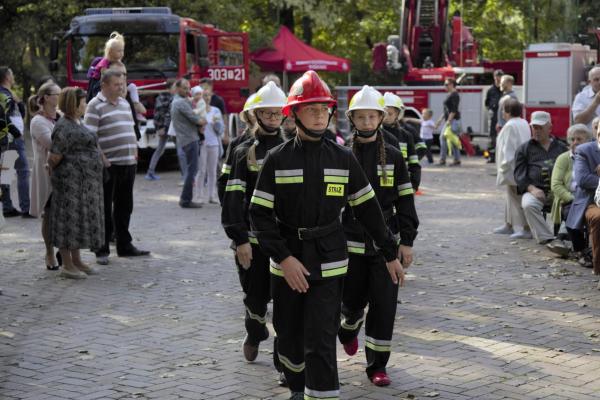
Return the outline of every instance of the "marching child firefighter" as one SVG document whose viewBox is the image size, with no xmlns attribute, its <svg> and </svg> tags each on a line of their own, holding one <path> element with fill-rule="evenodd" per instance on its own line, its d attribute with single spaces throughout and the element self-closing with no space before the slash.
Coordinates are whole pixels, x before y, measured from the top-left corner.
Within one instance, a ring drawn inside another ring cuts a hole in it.
<svg viewBox="0 0 600 400">
<path fill-rule="evenodd" d="M 404 281 L 403 267 L 397 257 L 397 246 L 393 235 L 386 225 L 374 191 L 351 150 L 323 138 L 335 103 L 327 86 L 314 71 L 307 71 L 291 88 L 283 113 L 296 121 L 297 136 L 269 152 L 262 166 L 249 208 L 252 227 L 263 251 L 270 257 L 271 285 L 273 300 L 273 324 L 278 337 L 278 353 L 293 399 L 339 399 L 339 389 L 336 356 L 336 338 L 340 322 L 343 281 L 348 268 L 348 256 L 341 218 L 342 209 L 348 204 L 385 259 L 387 270 L 395 285 Z"/>
<path fill-rule="evenodd" d="M 419 188 L 421 177 L 421 166 L 419 162 L 420 157 L 417 154 L 415 141 L 412 134 L 401 121 L 404 116 L 405 107 L 400 97 L 392 93 L 386 92 L 384 98 L 385 109 L 386 113 L 384 117 L 382 126 L 385 131 L 395 137 L 399 143 L 399 147 L 407 164 L 411 183 L 415 192 Z"/>
<path fill-rule="evenodd" d="M 251 132 L 256 124 L 256 119 L 252 112 L 254 105 L 255 94 L 250 95 L 245 103 L 242 111 L 239 115 L 240 119 L 246 124 L 246 127 L 240 135 L 231 140 L 227 148 L 224 162 L 221 170 L 221 174 L 218 179 L 217 190 L 219 199 L 222 203 L 226 185 L 230 174 L 235 150 L 240 144 L 253 137 Z"/>
<path fill-rule="evenodd" d="M 366 321 L 365 352 L 367 360 L 366 372 L 370 380 L 377 386 L 386 386 L 391 383 L 385 368 L 390 356 L 392 336 L 396 310 L 398 287 L 389 280 L 384 258 L 378 254 L 371 238 L 355 218 L 354 210 L 348 207 L 343 213 L 343 223 L 348 245 L 349 259 L 348 272 L 345 279 L 342 308 L 343 319 L 338 335 L 347 354 L 354 355 L 358 349 L 357 336 L 364 320 L 364 308 L 369 305 Z M 393 233 L 399 236 L 400 246 L 398 255 L 405 269 L 412 263 L 412 249 L 413 241 L 417 233 L 418 221 L 414 203 L 413 190 L 402 154 L 397 148 L 385 142 L 380 127 L 385 113 L 384 106 L 384 99 L 380 92 L 369 86 L 364 86 L 351 100 L 347 114 L 354 132 L 352 149 L 371 184 L 381 207 L 388 226 Z"/>
<path fill-rule="evenodd" d="M 251 362 L 256 359 L 260 342 L 267 339 L 269 334 L 266 324 L 267 305 L 270 299 L 269 257 L 262 252 L 255 237 L 249 229 L 248 208 L 257 177 L 267 151 L 283 142 L 282 133 L 280 128 L 283 119 L 282 108 L 286 103 L 286 97 L 283 91 L 276 86 L 274 82 L 269 82 L 258 91 L 252 101 L 251 107 L 257 124 L 251 129 L 252 137 L 236 147 L 233 154 L 231 168 L 224 192 L 222 203 L 222 224 L 227 235 L 233 242 L 240 281 L 244 294 L 246 336 L 243 345 L 243 353 L 246 360 Z"/>
</svg>

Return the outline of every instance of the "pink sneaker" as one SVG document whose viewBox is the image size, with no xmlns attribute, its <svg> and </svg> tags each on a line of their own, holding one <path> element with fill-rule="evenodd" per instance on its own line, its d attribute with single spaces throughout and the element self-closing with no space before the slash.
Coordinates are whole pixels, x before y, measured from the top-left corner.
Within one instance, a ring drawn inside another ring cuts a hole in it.
<svg viewBox="0 0 600 400">
<path fill-rule="evenodd" d="M 352 356 L 356 354 L 358 349 L 358 340 L 359 339 L 355 338 L 353 340 L 345 344 L 343 344 L 343 347 L 347 355 Z"/>
<path fill-rule="evenodd" d="M 391 382 L 389 378 L 385 372 L 375 372 L 371 378 L 372 383 L 376 386 L 377 386 L 381 387 L 390 385 Z"/>
</svg>

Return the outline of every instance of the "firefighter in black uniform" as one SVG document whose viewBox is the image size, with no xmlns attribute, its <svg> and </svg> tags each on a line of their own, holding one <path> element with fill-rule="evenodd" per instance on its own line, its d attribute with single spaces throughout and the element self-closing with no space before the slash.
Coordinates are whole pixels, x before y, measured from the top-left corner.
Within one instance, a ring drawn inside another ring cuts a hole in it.
<svg viewBox="0 0 600 400">
<path fill-rule="evenodd" d="M 252 138 L 240 144 L 235 148 L 231 170 L 224 190 L 222 214 L 221 213 L 222 224 L 227 235 L 232 241 L 240 281 L 244 294 L 246 336 L 244 340 L 242 350 L 247 361 L 251 362 L 255 360 L 258 354 L 259 343 L 267 339 L 269 334 L 266 324 L 267 305 L 271 298 L 270 292 L 269 259 L 261 250 L 255 237 L 249 229 L 248 209 L 259 171 L 268 150 L 284 142 L 281 125 L 283 119 L 282 108 L 286 103 L 286 95 L 274 82 L 269 82 L 257 92 L 251 113 L 255 116 L 256 124 L 252 129 Z M 277 343 L 275 339 L 274 363 L 277 369 L 281 371 L 276 351 Z M 280 375 L 280 384 L 284 384 L 283 375 Z"/>
<path fill-rule="evenodd" d="M 271 286 L 273 298 L 273 324 L 278 337 L 278 354 L 294 399 L 339 399 L 339 389 L 336 356 L 336 337 L 339 328 L 343 282 L 348 266 L 346 242 L 340 217 L 345 206 L 349 205 L 386 260 L 386 267 L 395 284 L 403 282 L 404 275 L 402 266 L 397 258 L 397 247 L 393 235 L 387 227 L 373 190 L 360 166 L 350 150 L 323 138 L 335 102 L 327 86 L 314 71 L 307 71 L 292 87 L 283 113 L 296 121 L 298 136 L 269 152 L 262 167 L 249 209 L 252 227 L 264 252 L 271 258 Z"/>
<path fill-rule="evenodd" d="M 393 137 L 397 138 L 398 146 L 407 165 L 411 181 L 414 191 L 417 191 L 420 185 L 421 177 L 421 166 L 419 162 L 419 158 L 416 151 L 414 139 L 412 133 L 403 126 L 400 121 L 404 113 L 404 106 L 400 97 L 386 91 L 384 96 L 385 108 L 386 112 L 383 121 L 382 127 L 385 132 L 383 138 L 390 143 L 389 138 Z"/>
<path fill-rule="evenodd" d="M 255 102 L 256 93 L 248 97 L 247 101 L 245 103 L 242 111 L 239 115 L 241 120 L 247 125 L 241 135 L 238 136 L 231 140 L 227 148 L 224 162 L 221 170 L 221 174 L 217 181 L 217 190 L 219 199 L 222 205 L 226 185 L 230 174 L 233 161 L 233 157 L 236 147 L 242 143 L 253 137 L 252 132 L 253 129 L 256 124 L 256 120 L 254 115 L 252 112 Z"/>
<path fill-rule="evenodd" d="M 372 240 L 356 220 L 352 209 L 348 208 L 343 213 L 343 223 L 347 241 L 349 256 L 348 274 L 345 279 L 342 309 L 343 320 L 338 335 L 347 355 L 354 355 L 358 349 L 358 334 L 364 320 L 364 308 L 369 304 L 365 332 L 365 352 L 367 360 L 366 372 L 370 380 L 377 386 L 386 386 L 391 383 L 386 371 L 386 366 L 389 359 L 397 303 L 398 287 L 390 281 L 385 266 L 385 260 L 376 251 Z M 412 244 L 417 232 L 418 220 L 414 204 L 413 189 L 403 157 L 396 147 L 384 141 L 383 132 L 379 129 L 385 112 L 383 95 L 372 87 L 366 86 L 353 96 L 348 112 L 348 118 L 353 129 L 353 151 L 369 180 L 375 192 L 388 226 L 400 239 L 399 256 L 405 269 L 412 263 Z"/>
</svg>

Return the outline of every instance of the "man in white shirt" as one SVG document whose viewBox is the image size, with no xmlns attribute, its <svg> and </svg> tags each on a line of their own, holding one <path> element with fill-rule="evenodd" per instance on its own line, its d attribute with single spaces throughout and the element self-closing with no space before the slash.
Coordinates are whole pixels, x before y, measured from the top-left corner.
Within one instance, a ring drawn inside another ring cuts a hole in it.
<svg viewBox="0 0 600 400">
<path fill-rule="evenodd" d="M 510 98 L 504 102 L 502 111 L 506 122 L 497 138 L 496 151 L 497 179 L 497 185 L 506 187 L 507 194 L 505 210 L 505 224 L 492 231 L 497 234 L 510 234 L 516 238 L 522 238 L 531 237 L 531 234 L 525 230 L 526 222 L 525 216 L 521 204 L 521 197 L 517 192 L 517 187 L 514 176 L 515 162 L 515 157 L 517 149 L 531 138 L 531 132 L 528 122 L 524 119 L 520 117 L 522 113 L 522 106 L 517 99 Z M 515 232 L 516 226 L 519 230 Z"/>
<path fill-rule="evenodd" d="M 574 123 L 581 123 L 586 125 L 591 129 L 592 121 L 595 117 L 600 116 L 600 67 L 596 66 L 589 71 L 588 76 L 588 85 L 583 88 L 582 91 L 577 94 L 573 102 L 572 109 L 572 114 Z"/>
</svg>

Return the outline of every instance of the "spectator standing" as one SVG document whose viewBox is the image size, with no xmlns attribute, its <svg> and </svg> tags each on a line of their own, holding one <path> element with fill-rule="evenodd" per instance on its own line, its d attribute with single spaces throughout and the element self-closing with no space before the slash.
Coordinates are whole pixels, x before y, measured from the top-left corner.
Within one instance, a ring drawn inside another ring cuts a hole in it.
<svg viewBox="0 0 600 400">
<path fill-rule="evenodd" d="M 488 163 L 495 163 L 495 158 L 497 134 L 496 127 L 498 118 L 499 102 L 503 94 L 500 85 L 501 79 L 504 74 L 502 70 L 498 69 L 493 72 L 494 81 L 486 93 L 485 106 L 488 110 L 489 118 L 489 126 L 490 142 Z"/>
<path fill-rule="evenodd" d="M 497 185 L 506 187 L 505 224 L 502 226 L 494 229 L 493 232 L 497 234 L 510 234 L 512 238 L 520 238 L 531 237 L 530 232 L 525 229 L 527 226 L 525 216 L 521 204 L 521 197 L 517 191 L 517 185 L 514 177 L 515 165 L 515 160 L 517 149 L 531 138 L 531 130 L 526 120 L 521 118 L 522 112 L 522 106 L 516 99 L 510 99 L 504 103 L 504 118 L 508 121 L 501 131 L 496 144 Z M 515 232 L 516 227 L 521 229 Z"/>
<path fill-rule="evenodd" d="M 576 186 L 572 179 L 574 158 L 577 146 L 592 141 L 592 133 L 586 125 L 582 124 L 575 124 L 570 127 L 567 132 L 567 138 L 569 145 L 569 150 L 558 157 L 554 166 L 551 178 L 551 188 L 554 199 L 552 204 L 551 217 L 554 227 L 559 226 L 565 221 L 571 207 L 574 197 Z M 567 228 L 568 234 L 573 246 L 573 252 L 577 254 L 577 259 L 583 257 L 582 253 L 587 247 L 583 229 L 579 229 L 575 230 Z M 552 242 L 547 244 L 548 249 L 562 256 L 567 256 L 572 249 L 560 239 L 566 236 L 559 233 L 559 238 Z"/>
<path fill-rule="evenodd" d="M 426 154 L 429 164 L 434 164 L 434 159 L 431 150 L 433 143 L 434 133 L 435 127 L 435 123 L 432 119 L 433 115 L 433 111 L 429 108 L 425 108 L 422 112 L 423 120 L 421 121 L 420 136 L 424 142 L 426 146 Z"/>
<path fill-rule="evenodd" d="M 200 154 L 200 159 L 196 181 L 196 187 L 199 188 L 198 193 L 199 203 L 202 204 L 208 196 L 208 202 L 218 204 L 218 199 L 216 189 L 216 176 L 219 158 L 223 155 L 222 138 L 225 128 L 221 112 L 218 107 L 211 106 L 207 106 L 206 123 L 204 127 L 204 140 Z M 210 104 L 211 93 L 210 90 L 204 90 L 203 95 L 206 105 Z"/>
<path fill-rule="evenodd" d="M 592 129 L 592 120 L 596 117 L 600 116 L 600 66 L 595 66 L 588 72 L 588 84 L 575 96 L 572 107 L 572 114 L 574 123 L 583 123 Z"/>
<path fill-rule="evenodd" d="M 500 82 L 500 86 L 503 94 L 499 102 L 497 117 L 496 132 L 500 132 L 500 131 L 506 122 L 504 118 L 503 109 L 504 111 L 503 104 L 504 102 L 511 98 L 518 100 L 517 96 L 513 89 L 514 79 L 511 75 L 503 75 Z"/>
<path fill-rule="evenodd" d="M 158 95 L 155 101 L 154 116 L 153 116 L 155 131 L 158 136 L 158 144 L 151 158 L 145 179 L 150 181 L 159 180 L 160 178 L 155 172 L 158 163 L 165 150 L 166 145 L 169 137 L 167 133 L 171 120 L 170 107 L 173 99 L 175 79 L 171 78 L 166 81 L 166 90 Z"/>
<path fill-rule="evenodd" d="M 105 168 L 104 193 L 105 237 L 104 244 L 96 250 L 97 264 L 108 265 L 109 247 L 110 238 L 114 230 L 115 235 L 117 256 L 122 257 L 145 256 L 151 252 L 136 248 L 132 243 L 132 237 L 129 231 L 130 220 L 133 209 L 133 188 L 135 179 L 137 160 L 137 144 L 131 108 L 126 100 L 122 97 L 125 87 L 125 77 L 120 70 L 109 69 L 103 72 L 101 79 L 101 90 L 90 102 L 85 113 L 84 120 L 85 126 L 93 133 L 97 135 L 101 154 Z"/>
<path fill-rule="evenodd" d="M 52 132 L 58 118 L 57 109 L 59 97 L 61 93 L 59 86 L 52 82 L 43 84 L 39 89 L 36 95 L 31 96 L 28 101 L 28 114 L 32 116 L 29 130 L 32 138 L 33 158 L 33 166 L 31 184 L 31 201 L 29 213 L 33 216 L 42 218 L 41 231 L 46 249 L 46 266 L 48 270 L 57 270 L 58 266 L 50 236 L 48 209 L 51 190 L 51 184 L 47 166 L 48 153 L 52 145 Z"/>
<path fill-rule="evenodd" d="M 52 244 L 59 249 L 63 262 L 62 278 L 82 279 L 97 272 L 81 261 L 80 248 L 100 249 L 104 241 L 103 190 L 102 186 L 103 166 L 99 152 L 97 136 L 80 122 L 86 108 L 85 93 L 81 88 L 68 87 L 63 90 L 59 99 L 59 106 L 64 115 L 56 124 L 52 136 L 52 146 L 47 160 L 51 173 L 53 191 L 50 210 L 50 221 Z"/>
<path fill-rule="evenodd" d="M 9 135 L 7 150 L 17 150 L 18 156 L 14 166 L 17 173 L 17 183 L 20 212 L 13 206 L 11 195 L 10 185 L 1 185 L 2 194 L 3 214 L 4 217 L 12 217 L 20 215 L 26 218 L 32 217 L 29 213 L 30 204 L 29 187 L 29 180 L 30 174 L 23 135 L 24 131 L 24 126 L 25 106 L 14 94 L 11 90 L 15 83 L 14 75 L 11 69 L 3 65 L 0 69 L 0 95 L 6 99 L 4 110 L 0 116 L 0 120 L 4 121 L 0 128 L 8 128 L 7 132 Z"/>
<path fill-rule="evenodd" d="M 440 137 L 440 160 L 439 165 L 445 165 L 447 155 L 451 154 L 454 158 L 452 165 L 460 165 L 460 151 L 462 147 L 459 137 L 461 129 L 461 115 L 459 110 L 460 106 L 460 97 L 456 88 L 456 80 L 449 78 L 445 81 L 444 86 L 448 94 L 443 104 L 444 113 L 436 122 L 435 126 L 436 130 L 444 119 L 446 121 Z"/>
<path fill-rule="evenodd" d="M 193 202 L 193 193 L 194 181 L 198 167 L 199 139 L 200 118 L 194 112 L 191 101 L 188 96 L 190 89 L 189 81 L 185 79 L 180 79 L 175 82 L 175 95 L 171 105 L 171 119 L 173 127 L 176 133 L 178 152 L 185 154 L 180 161 L 185 168 L 182 170 L 184 182 L 179 202 L 180 207 L 185 208 L 200 208 L 202 204 Z"/>
<path fill-rule="evenodd" d="M 551 137 L 552 124 L 550 114 L 543 111 L 532 112 L 530 124 L 532 129 L 532 138 L 518 148 L 516 155 L 515 169 L 514 176 L 518 193 L 522 195 L 522 205 L 527 223 L 534 237 L 539 244 L 546 244 L 554 239 L 554 235 L 548 226 L 543 215 L 544 211 L 548 211 L 553 200 L 550 188 L 550 180 L 554 164 L 557 157 L 568 149 L 563 143 Z"/>
</svg>

